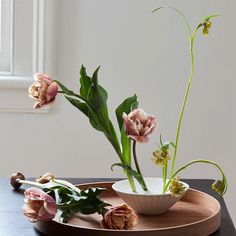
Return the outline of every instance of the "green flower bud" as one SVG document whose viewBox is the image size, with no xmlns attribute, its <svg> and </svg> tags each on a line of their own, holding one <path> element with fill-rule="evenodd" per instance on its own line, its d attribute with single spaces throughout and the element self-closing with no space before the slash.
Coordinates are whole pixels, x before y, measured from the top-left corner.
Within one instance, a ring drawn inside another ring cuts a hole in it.
<svg viewBox="0 0 236 236">
<path fill-rule="evenodd" d="M 219 194 L 222 195 L 225 191 L 226 186 L 224 181 L 218 180 L 216 180 L 211 186 L 211 188 Z"/>
<path fill-rule="evenodd" d="M 208 20 L 207 20 L 205 21 L 201 24 L 203 27 L 202 32 L 203 30 L 203 35 L 205 36 L 209 34 L 209 29 L 211 28 L 212 24 L 213 23 Z"/>
</svg>

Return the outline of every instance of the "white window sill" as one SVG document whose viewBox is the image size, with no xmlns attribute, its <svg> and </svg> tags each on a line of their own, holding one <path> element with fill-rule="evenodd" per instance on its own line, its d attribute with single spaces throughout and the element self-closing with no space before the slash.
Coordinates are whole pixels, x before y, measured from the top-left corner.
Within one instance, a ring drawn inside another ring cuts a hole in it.
<svg viewBox="0 0 236 236">
<path fill-rule="evenodd" d="M 10 76 L 0 76 L 0 90 L 1 88 L 18 89 L 26 89 L 33 83 L 33 79 L 32 77 L 28 77 Z"/>
<path fill-rule="evenodd" d="M 33 105 L 34 101 L 28 97 L 28 90 L 29 86 L 33 83 L 33 78 L 31 77 L 6 76 L 5 76 L 0 76 L 0 113 L 24 113 L 37 114 L 48 113 L 50 110 L 50 106 L 47 106 L 37 111 L 33 109 Z"/>
</svg>

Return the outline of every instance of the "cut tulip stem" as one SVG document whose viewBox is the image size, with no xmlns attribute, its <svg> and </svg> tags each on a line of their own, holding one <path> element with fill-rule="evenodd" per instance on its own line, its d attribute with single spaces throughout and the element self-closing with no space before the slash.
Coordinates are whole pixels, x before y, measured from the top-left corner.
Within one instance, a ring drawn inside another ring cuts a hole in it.
<svg viewBox="0 0 236 236">
<path fill-rule="evenodd" d="M 141 185 L 144 191 L 148 191 L 148 189 L 146 185 L 145 181 L 142 174 L 138 163 L 136 151 L 136 141 L 133 141 L 133 153 L 134 161 L 136 168 L 137 171 L 140 176 L 141 176 L 142 180 L 143 183 Z"/>
<path fill-rule="evenodd" d="M 37 182 L 30 181 L 18 179 L 16 181 L 21 184 L 28 185 L 36 187 L 43 189 L 44 188 L 44 184 L 37 183 Z"/>
</svg>

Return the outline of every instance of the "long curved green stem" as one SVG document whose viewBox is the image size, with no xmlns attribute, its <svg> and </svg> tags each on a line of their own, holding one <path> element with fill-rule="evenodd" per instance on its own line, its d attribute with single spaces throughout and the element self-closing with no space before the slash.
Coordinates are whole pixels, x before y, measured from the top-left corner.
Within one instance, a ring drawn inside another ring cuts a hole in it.
<svg viewBox="0 0 236 236">
<path fill-rule="evenodd" d="M 185 165 L 180 168 L 171 175 L 171 177 L 166 185 L 164 189 L 164 192 L 167 191 L 168 188 L 170 183 L 171 183 L 171 180 L 180 172 L 185 169 L 189 166 L 196 163 L 204 163 L 211 164 L 217 167 L 221 173 L 222 175 L 223 180 L 225 181 L 226 187 L 223 193 L 224 194 L 227 188 L 227 181 L 224 173 L 222 169 L 216 162 L 208 160 L 200 159 L 198 160 L 196 160 L 192 161 Z"/>
<path fill-rule="evenodd" d="M 136 169 L 138 173 L 142 178 L 143 184 L 141 185 L 144 191 L 148 191 L 146 184 L 143 178 L 143 176 L 140 169 L 137 158 L 136 149 L 136 141 L 133 141 L 133 153 L 134 161 L 136 168 Z"/>
<path fill-rule="evenodd" d="M 184 113 L 188 97 L 191 86 L 192 81 L 194 76 L 195 67 L 194 52 L 194 41 L 196 33 L 198 28 L 197 27 L 193 33 L 193 35 L 190 30 L 190 46 L 191 64 L 191 70 L 188 82 L 187 87 L 183 101 L 183 102 L 180 114 L 178 121 L 178 124 L 176 134 L 175 143 L 174 154 L 171 169 L 171 175 L 173 175 L 175 167 L 176 158 L 178 149 L 179 139 L 180 132 L 183 118 Z"/>
<path fill-rule="evenodd" d="M 193 78 L 195 66 L 194 55 L 193 47 L 194 43 L 195 35 L 197 31 L 198 27 L 196 29 L 193 34 L 192 32 L 188 22 L 185 16 L 182 12 L 177 9 L 173 7 L 167 6 L 163 7 L 160 7 L 154 10 L 153 12 L 155 12 L 163 8 L 168 8 L 175 11 L 176 12 L 181 16 L 185 24 L 189 34 L 190 45 L 191 65 L 191 70 L 189 78 L 187 87 L 183 101 L 182 107 L 178 121 L 178 124 L 176 134 L 175 143 L 174 154 L 171 169 L 171 176 L 174 172 L 175 165 L 177 153 L 178 148 L 179 138 L 181 127 L 182 122 L 186 104 L 189 93 L 189 92 Z"/>
<path fill-rule="evenodd" d="M 161 9 L 166 8 L 176 11 L 183 19 L 185 24 L 190 36 L 191 36 L 192 32 L 191 34 L 191 29 L 187 20 L 184 14 L 176 8 L 175 8 L 171 6 L 162 6 L 164 7 L 159 7 L 153 10 L 152 12 L 156 12 L 160 10 Z"/>
<path fill-rule="evenodd" d="M 193 45 L 194 38 L 192 38 L 191 41 L 190 54 L 191 52 L 191 71 L 187 87 L 186 92 L 184 98 L 182 107 L 178 122 L 177 130 L 176 134 L 175 145 L 174 154 L 171 169 L 171 175 L 173 174 L 175 166 L 175 164 L 177 153 L 179 141 L 179 138 L 181 127 L 182 122 L 185 109 L 187 100 L 189 93 L 191 85 L 192 80 L 193 78 L 195 66 L 194 58 Z"/>
</svg>

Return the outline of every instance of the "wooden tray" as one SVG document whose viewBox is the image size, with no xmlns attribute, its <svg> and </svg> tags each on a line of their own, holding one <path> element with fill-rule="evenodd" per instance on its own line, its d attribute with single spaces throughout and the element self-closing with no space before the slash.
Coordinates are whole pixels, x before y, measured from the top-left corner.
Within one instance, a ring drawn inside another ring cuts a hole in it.
<svg viewBox="0 0 236 236">
<path fill-rule="evenodd" d="M 220 224 L 221 215 L 219 202 L 211 196 L 205 193 L 193 189 L 189 189 L 182 199 L 178 202 L 167 212 L 163 214 L 154 216 L 145 216 L 139 215 L 139 222 L 134 230 L 109 230 L 101 228 L 100 223 L 102 217 L 97 214 L 87 215 L 76 214 L 75 217 L 66 224 L 61 223 L 55 220 L 47 222 L 38 222 L 34 224 L 34 227 L 41 232 L 49 236 L 116 236 L 120 235 L 125 236 L 183 236 L 205 236 L 214 232 L 219 228 Z M 104 182 L 102 183 L 89 183 L 77 185 L 80 189 L 85 189 L 89 187 L 100 187 L 108 189 L 102 193 L 101 198 L 113 205 L 121 205 L 123 202 L 116 194 L 111 187 L 114 182 Z"/>
</svg>

